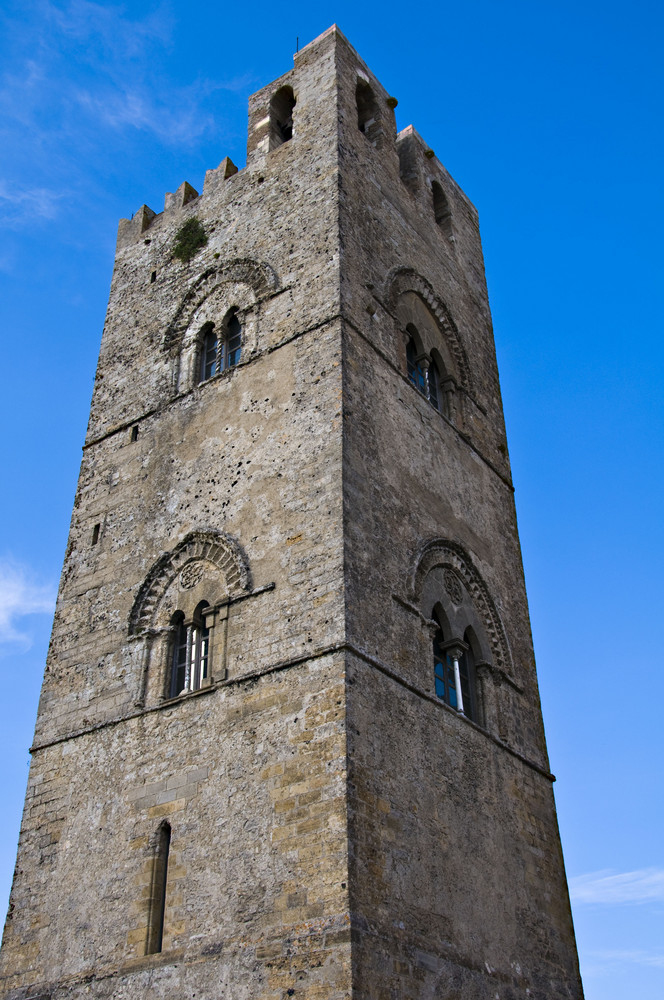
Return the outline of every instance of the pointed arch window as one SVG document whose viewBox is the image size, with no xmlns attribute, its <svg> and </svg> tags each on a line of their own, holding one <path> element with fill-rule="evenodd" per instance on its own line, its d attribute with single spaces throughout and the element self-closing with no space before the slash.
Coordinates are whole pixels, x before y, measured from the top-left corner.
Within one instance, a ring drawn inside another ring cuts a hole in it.
<svg viewBox="0 0 664 1000">
<path fill-rule="evenodd" d="M 209 608 L 208 602 L 200 602 L 191 621 L 186 621 L 184 613 L 180 611 L 176 612 L 172 620 L 173 637 L 172 646 L 170 683 L 169 696 L 174 697 L 198 690 L 205 685 L 210 676 L 210 641 Z"/>
<path fill-rule="evenodd" d="M 228 314 L 221 327 L 221 331 L 216 330 L 214 323 L 206 323 L 201 332 L 202 336 L 200 382 L 206 381 L 223 371 L 236 366 L 240 361 L 242 342 L 242 329 L 238 315 L 237 309 L 232 309 Z"/>
</svg>

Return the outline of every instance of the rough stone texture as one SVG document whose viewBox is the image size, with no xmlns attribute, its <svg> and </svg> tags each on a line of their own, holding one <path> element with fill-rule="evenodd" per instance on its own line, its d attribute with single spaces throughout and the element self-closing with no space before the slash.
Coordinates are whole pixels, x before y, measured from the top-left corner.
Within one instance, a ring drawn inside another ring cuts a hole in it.
<svg viewBox="0 0 664 1000">
<path fill-rule="evenodd" d="M 147 997 L 467 998 L 471 1000 L 579 999 L 582 994 L 542 726 L 477 218 L 470 203 L 411 126 L 396 137 L 392 100 L 335 27 L 295 55 L 294 69 L 250 98 L 247 168 L 238 172 L 228 158 L 207 174 L 201 195 L 184 181 L 158 216 L 146 206 L 122 223 L 84 454 L 40 705 L 17 865 L 0 966 L 4 1000 Z M 211 674 L 199 691 L 172 699 L 168 691 L 172 614 L 202 600 L 213 606 Z M 435 697 L 431 644 L 434 613 L 458 639 L 471 627 L 477 666 L 478 715 L 473 723 Z M 236 307 L 244 338 L 239 365 L 199 385 L 200 328 L 221 319 Z M 161 822 L 172 830 L 162 951 L 146 956 L 153 865 Z M 407 378 L 404 330 L 416 325 L 422 351 L 444 369 L 445 416 Z M 276 147 L 269 100 L 285 84 L 296 96 L 293 139 Z M 171 257 L 176 232 L 194 216 L 204 225 L 209 242 L 185 264 Z M 374 117 L 358 130 L 357 80 L 374 99 Z"/>
</svg>

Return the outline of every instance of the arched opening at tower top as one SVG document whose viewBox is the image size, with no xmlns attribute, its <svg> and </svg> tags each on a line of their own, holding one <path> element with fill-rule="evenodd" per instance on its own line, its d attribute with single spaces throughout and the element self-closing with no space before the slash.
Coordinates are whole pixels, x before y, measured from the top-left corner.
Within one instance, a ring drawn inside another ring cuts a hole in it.
<svg viewBox="0 0 664 1000">
<path fill-rule="evenodd" d="M 270 104 L 270 149 L 274 149 L 291 139 L 293 135 L 293 112 L 296 102 L 292 86 L 286 85 L 277 90 L 272 97 Z"/>
<path fill-rule="evenodd" d="M 447 238 L 453 240 L 452 215 L 447 197 L 441 185 L 437 181 L 433 181 L 431 185 L 434 212 L 435 220 Z"/>
<path fill-rule="evenodd" d="M 356 100 L 358 120 L 358 128 L 373 145 L 378 145 L 382 132 L 382 127 L 379 106 L 373 90 L 369 84 L 362 79 L 358 79 L 356 90 Z"/>
</svg>

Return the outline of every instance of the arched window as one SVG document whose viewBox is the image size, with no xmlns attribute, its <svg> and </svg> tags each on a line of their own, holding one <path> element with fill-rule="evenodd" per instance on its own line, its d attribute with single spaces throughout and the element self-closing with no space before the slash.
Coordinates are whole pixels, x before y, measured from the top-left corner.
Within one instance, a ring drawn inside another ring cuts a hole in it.
<svg viewBox="0 0 664 1000">
<path fill-rule="evenodd" d="M 433 643 L 434 677 L 434 687 L 436 696 L 460 713 L 475 721 L 477 717 L 475 670 L 472 648 L 466 640 L 451 639 L 446 641 L 442 628 L 439 627 L 434 636 Z"/>
<path fill-rule="evenodd" d="M 433 643 L 435 695 L 453 708 L 457 709 L 457 700 L 454 670 L 453 665 L 446 651 L 443 633 L 440 628 L 435 634 Z"/>
<path fill-rule="evenodd" d="M 449 240 L 453 238 L 452 221 L 452 216 L 447 197 L 442 187 L 437 181 L 433 181 L 431 186 L 432 190 L 433 206 L 435 220 Z"/>
<path fill-rule="evenodd" d="M 406 327 L 408 338 L 406 345 L 407 375 L 410 381 L 420 393 L 426 397 L 436 410 L 447 415 L 441 375 L 436 359 L 418 352 L 418 343 L 420 339 L 417 328 L 410 322 Z"/>
<path fill-rule="evenodd" d="M 202 340 L 201 353 L 200 382 L 206 381 L 226 369 L 236 366 L 240 361 L 242 338 L 242 328 L 237 313 L 237 309 L 232 309 L 228 314 L 218 334 L 213 323 L 209 322 L 204 325 L 201 331 Z"/>
<path fill-rule="evenodd" d="M 217 359 L 219 340 L 214 328 L 214 323 L 206 323 L 201 332 L 203 338 L 201 360 L 201 381 L 205 381 L 217 373 Z"/>
<path fill-rule="evenodd" d="M 408 377 L 411 382 L 419 391 L 425 395 L 427 387 L 425 370 L 418 355 L 416 343 L 417 332 L 415 328 L 412 324 L 407 324 L 406 331 L 409 336 L 406 348 L 407 369 Z"/>
<path fill-rule="evenodd" d="M 169 696 L 174 697 L 202 688 L 210 675 L 210 629 L 206 622 L 205 610 L 209 608 L 208 602 L 200 602 L 191 621 L 186 621 L 184 613 L 180 611 L 176 612 L 172 619 L 171 625 L 173 632 Z"/>
<path fill-rule="evenodd" d="M 278 89 L 273 96 L 270 103 L 270 149 L 274 149 L 291 139 L 293 134 L 293 112 L 296 102 L 292 87 L 287 85 Z"/>
<path fill-rule="evenodd" d="M 382 134 L 382 128 L 378 103 L 371 87 L 366 81 L 359 79 L 356 90 L 356 100 L 359 129 L 373 145 L 377 145 Z"/>
</svg>

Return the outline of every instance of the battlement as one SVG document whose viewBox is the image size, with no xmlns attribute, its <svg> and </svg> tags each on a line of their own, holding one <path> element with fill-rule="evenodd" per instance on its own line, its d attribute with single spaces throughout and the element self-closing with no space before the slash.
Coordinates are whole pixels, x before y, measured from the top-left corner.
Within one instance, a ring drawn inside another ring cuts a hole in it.
<svg viewBox="0 0 664 1000">
<path fill-rule="evenodd" d="M 361 132 L 369 146 L 379 150 L 387 167 L 394 156 L 398 157 L 398 172 L 402 183 L 414 198 L 436 200 L 436 184 L 439 188 L 438 201 L 443 203 L 452 198 L 465 202 L 473 215 L 478 216 L 475 208 L 413 126 L 409 125 L 397 134 L 394 112 L 399 101 L 387 92 L 337 26 L 333 25 L 295 54 L 293 68 L 249 97 L 246 168 L 240 169 L 226 156 L 217 168 L 206 171 L 202 195 L 215 195 L 229 178 L 251 171 L 263 169 L 276 152 L 291 141 L 305 147 L 305 155 L 317 156 L 316 145 L 322 141 L 340 143 Z M 344 58 L 330 61 L 326 72 L 336 74 L 337 129 L 321 137 L 319 120 L 312 106 L 311 91 L 302 94 L 301 81 L 303 74 L 312 63 L 321 61 L 338 46 Z M 129 219 L 119 219 L 118 248 L 137 242 L 144 233 L 164 216 L 171 219 L 202 196 L 185 180 L 174 193 L 166 192 L 163 212 L 157 213 L 145 204 Z M 352 85 L 346 89 L 345 101 L 340 93 L 342 76 Z M 450 212 L 443 206 L 433 209 L 440 216 Z"/>
</svg>

